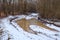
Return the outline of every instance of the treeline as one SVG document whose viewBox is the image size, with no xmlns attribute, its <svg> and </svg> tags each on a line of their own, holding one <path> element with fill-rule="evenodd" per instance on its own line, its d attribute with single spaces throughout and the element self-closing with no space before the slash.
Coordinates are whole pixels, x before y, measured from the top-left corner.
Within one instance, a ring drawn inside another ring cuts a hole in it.
<svg viewBox="0 0 60 40">
<path fill-rule="evenodd" d="M 56 18 L 60 19 L 60 0 L 35 0 L 37 1 L 29 0 L 0 0 L 0 16 L 6 16 L 10 15 L 23 14 L 28 14 L 30 12 L 37 12 L 41 14 L 39 15 L 43 18 Z"/>
<path fill-rule="evenodd" d="M 37 11 L 41 12 L 41 16 L 44 18 L 50 18 L 55 19 L 56 18 L 60 19 L 60 0 L 40 0 L 41 2 L 41 3 L 40 5 L 38 1 L 38 8 L 39 10 Z"/>
</svg>

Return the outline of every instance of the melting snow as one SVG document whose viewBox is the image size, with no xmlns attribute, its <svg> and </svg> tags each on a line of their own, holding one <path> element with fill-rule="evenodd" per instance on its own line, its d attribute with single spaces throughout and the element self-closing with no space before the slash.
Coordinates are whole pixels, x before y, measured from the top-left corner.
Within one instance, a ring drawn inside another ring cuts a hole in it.
<svg viewBox="0 0 60 40">
<path fill-rule="evenodd" d="M 29 18 L 30 19 L 30 17 L 25 15 L 25 16 L 24 15 L 10 16 L 9 17 L 0 20 L 1 22 L 0 22 L 0 27 L 2 29 L 3 28 L 4 30 L 3 30 L 3 33 L 2 33 L 3 35 L 0 35 L 0 40 L 8 40 L 8 38 L 10 38 L 10 40 L 60 40 L 60 32 L 53 32 L 49 30 L 40 27 L 38 25 L 30 25 L 31 30 L 35 31 L 35 32 L 37 32 L 37 35 L 31 33 L 29 33 L 25 31 L 21 27 L 19 27 L 19 25 L 15 21 L 22 18 L 26 18 L 27 19 Z M 51 26 L 48 23 L 47 26 L 49 26 L 50 28 L 53 28 L 57 30 L 60 31 L 60 28 L 56 27 L 54 25 L 52 25 Z M 11 18 L 19 17 L 11 22 L 10 21 Z M 34 18 L 32 17 L 32 18 Z M 13 23 L 11 24 L 11 23 Z M 14 24 L 12 25 L 12 24 Z M 13 26 L 13 25 L 15 25 Z M 55 36 L 55 35 L 57 35 Z"/>
</svg>

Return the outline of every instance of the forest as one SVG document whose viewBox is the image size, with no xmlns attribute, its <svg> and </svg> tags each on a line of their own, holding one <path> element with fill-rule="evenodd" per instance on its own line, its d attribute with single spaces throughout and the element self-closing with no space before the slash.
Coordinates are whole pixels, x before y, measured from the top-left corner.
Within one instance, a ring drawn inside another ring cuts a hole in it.
<svg viewBox="0 0 60 40">
<path fill-rule="evenodd" d="M 60 0 L 0 0 L 0 40 L 60 40 Z"/>
<path fill-rule="evenodd" d="M 25 14 L 27 15 L 29 13 L 33 13 L 31 12 L 35 13 L 39 13 L 39 15 L 43 18 L 47 18 L 56 19 L 60 19 L 60 0 L 34 0 L 36 1 L 32 0 L 0 0 L 0 17 L 5 17 L 10 15 L 14 15 Z"/>
</svg>

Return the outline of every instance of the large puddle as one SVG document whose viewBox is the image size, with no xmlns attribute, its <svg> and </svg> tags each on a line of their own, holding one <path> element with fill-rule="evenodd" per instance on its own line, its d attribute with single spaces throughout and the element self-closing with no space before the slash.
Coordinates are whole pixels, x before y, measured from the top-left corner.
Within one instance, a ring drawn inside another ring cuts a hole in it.
<svg viewBox="0 0 60 40">
<path fill-rule="evenodd" d="M 30 33 L 34 33 L 32 30 L 31 31 L 29 26 L 32 25 L 38 25 L 40 27 L 53 31 L 57 31 L 57 30 L 50 28 L 45 25 L 41 22 L 36 19 L 32 18 L 32 19 L 27 20 L 24 18 L 16 21 L 19 26 L 24 30 Z"/>
</svg>

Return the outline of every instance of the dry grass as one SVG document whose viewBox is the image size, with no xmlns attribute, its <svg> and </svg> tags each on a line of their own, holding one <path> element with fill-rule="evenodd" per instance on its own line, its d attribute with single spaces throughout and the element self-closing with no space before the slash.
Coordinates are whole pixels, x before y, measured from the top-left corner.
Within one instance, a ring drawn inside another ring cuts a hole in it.
<svg viewBox="0 0 60 40">
<path fill-rule="evenodd" d="M 25 19 L 17 20 L 17 23 L 20 27 L 21 25 L 21 29 L 22 27 L 25 31 L 30 32 L 32 32 L 29 27 L 29 25 L 37 25 L 46 29 L 53 31 L 58 31 L 54 29 L 52 29 L 46 26 L 41 22 L 37 20 L 32 18 L 33 19 L 27 20 Z"/>
</svg>

